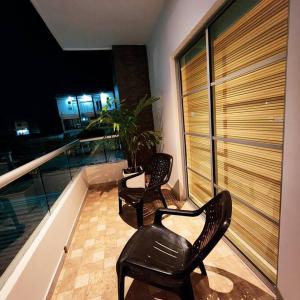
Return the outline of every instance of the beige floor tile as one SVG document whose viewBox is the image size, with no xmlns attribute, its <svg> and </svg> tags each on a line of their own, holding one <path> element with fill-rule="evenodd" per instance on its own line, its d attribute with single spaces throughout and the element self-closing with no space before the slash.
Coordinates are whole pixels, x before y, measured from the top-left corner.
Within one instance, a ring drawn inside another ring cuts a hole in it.
<svg viewBox="0 0 300 300">
<path fill-rule="evenodd" d="M 83 249 L 75 249 L 77 250 L 73 250 L 71 253 L 71 257 L 70 255 L 71 258 L 81 257 L 83 254 Z"/>
<path fill-rule="evenodd" d="M 106 229 L 106 225 L 104 224 L 98 224 L 97 226 L 97 230 L 100 231 L 104 231 Z"/>
<path fill-rule="evenodd" d="M 80 265 L 78 269 L 78 273 L 79 275 L 88 274 L 94 272 L 96 272 L 100 270 L 103 270 L 103 260 L 101 261 L 93 262 L 85 264 Z"/>
<path fill-rule="evenodd" d="M 95 239 L 89 239 L 85 241 L 84 246 L 85 248 L 93 246 L 95 243 Z"/>
<path fill-rule="evenodd" d="M 74 289 L 73 292 L 72 296 L 72 300 L 83 300 L 87 299 L 88 286 L 86 284 L 86 286 Z"/>
<path fill-rule="evenodd" d="M 102 300 L 101 296 L 97 296 L 97 297 L 88 298 L 88 300 Z"/>
<path fill-rule="evenodd" d="M 75 278 L 75 282 L 74 287 L 75 289 L 83 287 L 87 285 L 88 285 L 89 281 L 89 274 L 83 274 L 85 275 L 80 275 Z"/>
<path fill-rule="evenodd" d="M 110 258 L 105 258 L 104 261 L 104 268 L 108 268 L 115 267 L 116 261 L 117 260 L 116 257 L 108 257 Z"/>
<path fill-rule="evenodd" d="M 56 296 L 56 300 L 72 300 L 72 297 L 73 291 L 68 291 L 66 292 L 60 293 Z"/>
<path fill-rule="evenodd" d="M 96 251 L 95 253 L 94 251 L 93 258 L 93 262 L 100 261 L 98 260 L 103 260 L 104 258 L 104 251 Z"/>
</svg>

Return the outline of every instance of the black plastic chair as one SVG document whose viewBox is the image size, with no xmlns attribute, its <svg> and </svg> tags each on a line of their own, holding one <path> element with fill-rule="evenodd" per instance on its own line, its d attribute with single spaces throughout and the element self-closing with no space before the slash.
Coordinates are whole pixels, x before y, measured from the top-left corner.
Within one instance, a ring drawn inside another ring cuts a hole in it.
<svg viewBox="0 0 300 300">
<path fill-rule="evenodd" d="M 228 191 L 223 191 L 216 196 L 199 209 L 194 211 L 167 209 L 159 209 L 156 211 L 154 224 L 142 227 L 133 235 L 124 248 L 119 258 L 116 266 L 118 277 L 118 300 L 124 300 L 124 282 L 125 276 L 127 276 L 176 293 L 183 299 L 194 299 L 193 289 L 191 284 L 190 275 L 196 267 L 200 268 L 202 274 L 206 276 L 206 271 L 203 262 L 205 258 L 215 246 L 222 237 L 228 228 L 231 221 L 232 207 L 231 197 Z M 162 215 L 167 214 L 192 217 L 197 216 L 204 212 L 206 216 L 205 224 L 201 234 L 192 246 L 189 241 L 166 228 L 161 223 Z"/>
<path fill-rule="evenodd" d="M 126 182 L 131 179 L 144 173 L 144 171 L 141 171 L 131 176 L 121 179 L 119 186 L 119 190 L 118 194 L 119 198 L 119 214 L 122 214 L 122 200 L 136 209 L 137 217 L 137 221 L 138 227 L 143 226 L 143 213 L 144 199 L 151 191 L 152 195 L 157 192 L 165 208 L 167 207 L 165 199 L 161 190 L 161 186 L 168 182 L 171 174 L 172 169 L 173 159 L 171 155 L 163 153 L 158 153 L 153 155 L 149 169 L 150 180 L 148 185 L 144 188 L 128 188 Z"/>
</svg>

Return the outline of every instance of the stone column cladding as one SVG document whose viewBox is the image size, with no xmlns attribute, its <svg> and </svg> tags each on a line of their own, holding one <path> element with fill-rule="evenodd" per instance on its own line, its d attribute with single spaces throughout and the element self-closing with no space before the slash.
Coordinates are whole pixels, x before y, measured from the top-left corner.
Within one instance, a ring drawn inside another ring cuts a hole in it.
<svg viewBox="0 0 300 300">
<path fill-rule="evenodd" d="M 117 45 L 112 47 L 114 75 L 115 84 L 118 90 L 120 100 L 125 100 L 127 105 L 134 105 L 142 98 L 146 95 L 151 96 L 150 87 L 146 46 L 144 45 Z M 152 110 L 150 106 L 141 116 L 143 121 L 142 128 L 150 130 L 154 129 Z M 154 148 L 151 152 L 146 150 L 138 156 L 138 163 L 144 164 L 148 162 L 155 150 Z"/>
</svg>

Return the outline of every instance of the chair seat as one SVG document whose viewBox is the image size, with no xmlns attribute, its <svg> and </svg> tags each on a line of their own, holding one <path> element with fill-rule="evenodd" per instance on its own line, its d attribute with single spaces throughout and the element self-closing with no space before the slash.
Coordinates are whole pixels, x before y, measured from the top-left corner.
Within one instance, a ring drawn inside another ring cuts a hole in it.
<svg viewBox="0 0 300 300">
<path fill-rule="evenodd" d="M 119 192 L 118 191 L 119 197 L 123 198 L 127 203 L 133 206 L 135 206 L 140 202 L 142 197 L 145 190 L 144 188 L 131 188 L 124 190 L 120 182 L 119 184 L 119 188 L 118 186 Z"/>
<path fill-rule="evenodd" d="M 128 269 L 129 274 L 131 270 L 135 274 L 137 269 L 146 269 L 147 276 L 151 276 L 150 271 L 162 273 L 180 278 L 181 276 L 185 276 L 187 265 L 191 260 L 195 251 L 193 251 L 193 247 L 189 241 L 160 225 L 149 225 L 141 228 L 133 235 L 123 250 L 120 256 L 119 261 Z"/>
</svg>

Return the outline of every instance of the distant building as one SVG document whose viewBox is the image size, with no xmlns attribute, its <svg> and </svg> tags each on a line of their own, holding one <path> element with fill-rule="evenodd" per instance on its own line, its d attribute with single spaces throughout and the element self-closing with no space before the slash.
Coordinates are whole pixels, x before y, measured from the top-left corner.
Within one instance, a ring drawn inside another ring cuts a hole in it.
<svg viewBox="0 0 300 300">
<path fill-rule="evenodd" d="M 36 122 L 32 121 L 29 121 L 19 120 L 14 122 L 14 130 L 17 136 L 32 135 L 39 134 L 40 132 L 40 130 Z"/>
<path fill-rule="evenodd" d="M 27 121 L 18 121 L 14 122 L 15 127 L 15 131 L 17 136 L 28 135 L 30 134 L 29 127 L 29 125 Z"/>
<path fill-rule="evenodd" d="M 81 129 L 85 127 L 89 122 L 89 121 L 97 116 L 97 112 L 108 106 L 108 102 L 112 104 L 108 109 L 113 109 L 117 107 L 113 100 L 115 99 L 114 94 L 112 91 L 105 92 L 100 92 L 91 94 L 75 95 L 65 95 L 57 96 L 56 98 L 58 110 L 61 121 L 62 127 L 64 132 L 68 132 Z"/>
</svg>

